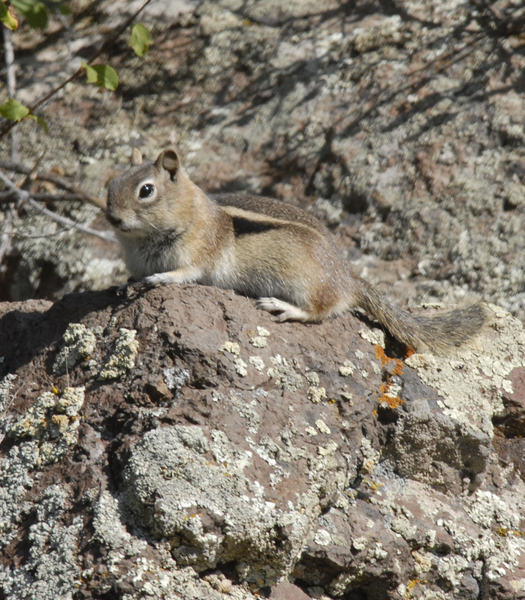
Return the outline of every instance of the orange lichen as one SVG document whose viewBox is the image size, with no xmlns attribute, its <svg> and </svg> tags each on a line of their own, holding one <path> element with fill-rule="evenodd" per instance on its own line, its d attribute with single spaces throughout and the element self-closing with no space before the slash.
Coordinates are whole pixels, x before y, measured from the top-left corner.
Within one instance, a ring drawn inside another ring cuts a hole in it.
<svg viewBox="0 0 525 600">
<path fill-rule="evenodd" d="M 380 389 L 381 394 L 378 398 L 379 403 L 385 403 L 389 408 L 394 409 L 398 408 L 405 401 L 397 396 L 393 396 L 389 395 L 389 391 L 392 385 L 392 381 L 388 381 L 381 384 Z"/>
<path fill-rule="evenodd" d="M 411 598 L 412 598 L 412 596 L 411 592 L 414 588 L 417 585 L 421 583 L 419 579 L 412 579 L 414 580 L 410 580 L 406 588 L 406 591 L 405 596 L 407 600 Z"/>
<path fill-rule="evenodd" d="M 402 375 L 403 371 L 403 364 L 401 360 L 397 359 L 392 359 L 395 361 L 396 365 L 392 372 L 392 375 L 395 376 L 397 375 L 398 376 Z"/>
<path fill-rule="evenodd" d="M 377 359 L 381 360 L 382 367 L 386 367 L 390 362 L 394 362 L 395 364 L 391 374 L 387 374 L 387 378 L 385 382 L 381 384 L 380 390 L 380 394 L 378 397 L 379 402 L 387 404 L 389 408 L 394 409 L 398 407 L 405 402 L 398 397 L 389 395 L 389 391 L 392 385 L 391 377 L 400 376 L 403 372 L 403 363 L 400 359 L 388 357 L 382 347 L 376 344 L 375 348 L 376 352 L 375 355 Z"/>
<path fill-rule="evenodd" d="M 388 365 L 391 360 L 391 358 L 387 356 L 384 350 L 380 345 L 376 344 L 375 347 L 375 355 L 376 359 L 380 359 L 381 361 L 382 366 L 384 366 Z"/>
</svg>

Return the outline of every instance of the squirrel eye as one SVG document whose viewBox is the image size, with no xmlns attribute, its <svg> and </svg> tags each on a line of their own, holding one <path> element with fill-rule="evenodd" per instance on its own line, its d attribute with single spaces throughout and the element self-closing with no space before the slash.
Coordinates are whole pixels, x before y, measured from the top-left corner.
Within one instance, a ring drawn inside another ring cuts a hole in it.
<svg viewBox="0 0 525 600">
<path fill-rule="evenodd" d="M 152 184 L 147 183 L 149 184 L 144 184 L 141 188 L 139 192 L 139 198 L 142 199 L 148 198 L 152 196 L 155 190 L 155 186 Z"/>
</svg>

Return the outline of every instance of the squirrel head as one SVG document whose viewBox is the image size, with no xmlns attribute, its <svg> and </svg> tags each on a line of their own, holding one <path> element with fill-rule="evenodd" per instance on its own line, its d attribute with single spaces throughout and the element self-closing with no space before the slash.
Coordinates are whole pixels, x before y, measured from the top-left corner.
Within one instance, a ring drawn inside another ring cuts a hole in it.
<svg viewBox="0 0 525 600">
<path fill-rule="evenodd" d="M 160 153 L 155 162 L 144 162 L 140 150 L 134 148 L 132 154 L 132 166 L 127 172 L 111 180 L 109 184 L 106 217 L 121 235 L 135 237 L 142 237 L 167 230 L 179 232 L 184 230 L 191 217 L 191 208 L 193 196 L 193 185 L 183 170 L 177 152 L 170 148 Z"/>
</svg>

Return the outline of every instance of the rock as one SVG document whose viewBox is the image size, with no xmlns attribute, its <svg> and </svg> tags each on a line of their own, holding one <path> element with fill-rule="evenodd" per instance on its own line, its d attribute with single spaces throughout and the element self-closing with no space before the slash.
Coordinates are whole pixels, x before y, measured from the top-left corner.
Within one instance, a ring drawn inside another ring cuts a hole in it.
<svg viewBox="0 0 525 600">
<path fill-rule="evenodd" d="M 0 300 L 17 301 L 0 305 L 0 597 L 9 600 L 90 598 L 192 600 L 254 600 L 261 597 L 461 600 L 482 597 L 503 600 L 525 597 L 524 333 L 520 322 L 494 307 L 492 321 L 479 338 L 450 356 L 415 355 L 411 357 L 367 321 L 348 314 L 320 325 L 280 324 L 232 292 L 203 287 L 109 290 L 127 279 L 117 246 L 63 227 L 25 206 L 1 211 Z M 525 310 L 523 258 L 525 149 L 522 37 L 516 29 L 524 8 L 509 0 L 473 13 L 463 3 L 403 0 L 388 8 L 381 2 L 178 1 L 150 3 L 140 20 L 150 27 L 155 42 L 143 60 L 116 43 L 109 61 L 117 67 L 121 86 L 115 95 L 77 81 L 40 110 L 51 131 L 46 137 L 30 122 L 20 122 L 20 161 L 44 171 L 60 172 L 87 191 L 104 198 L 106 180 L 127 167 L 132 146 L 140 146 L 149 158 L 176 143 L 191 177 L 209 193 L 244 190 L 278 197 L 311 211 L 333 229 L 335 242 L 359 273 L 403 305 L 488 299 L 523 319 Z M 64 80 L 63 73 L 81 62 L 66 49 L 92 48 L 136 8 L 134 3 L 104 1 L 77 28 L 58 26 L 51 37 L 22 25 L 13 37 L 18 67 L 18 99 L 30 106 Z M 49 208 L 96 229 L 109 228 L 96 207 L 55 201 Z M 48 186 L 30 179 L 31 192 L 49 192 Z"/>
<path fill-rule="evenodd" d="M 316 325 L 277 323 L 250 300 L 227 291 L 201 286 L 168 287 L 146 290 L 138 286 L 119 296 L 115 289 L 69 296 L 54 304 L 38 302 L 0 304 L 0 396 L 6 436 L 0 448 L 2 562 L 0 584 L 5 599 L 12 600 L 24 594 L 40 599 L 51 589 L 56 598 L 112 596 L 128 600 L 146 595 L 163 598 L 254 598 L 262 593 L 275 598 L 341 597 L 394 598 L 439 593 L 446 600 L 476 597 L 481 589 L 497 598 L 512 598 L 525 578 L 523 527 L 525 512 L 523 471 L 503 457 L 505 434 L 518 432 L 519 374 L 521 325 L 497 308 L 487 333 L 448 357 L 416 355 L 404 360 L 375 343 L 382 338 L 351 314 Z M 71 331 L 94 332 L 88 360 L 78 360 L 60 376 L 54 367 L 63 350 L 63 334 Z M 111 379 L 99 380 L 100 367 L 112 356 L 123 331 L 134 331 L 135 361 Z M 497 365 L 503 347 L 507 349 L 505 373 Z M 263 331 L 267 344 L 254 346 L 251 340 Z M 325 389 L 325 396 L 313 398 L 311 388 Z M 493 367 L 475 375 L 477 363 Z M 470 397 L 461 391 L 470 384 L 476 392 Z M 238 373 L 238 359 L 244 360 L 246 372 Z"/>
</svg>

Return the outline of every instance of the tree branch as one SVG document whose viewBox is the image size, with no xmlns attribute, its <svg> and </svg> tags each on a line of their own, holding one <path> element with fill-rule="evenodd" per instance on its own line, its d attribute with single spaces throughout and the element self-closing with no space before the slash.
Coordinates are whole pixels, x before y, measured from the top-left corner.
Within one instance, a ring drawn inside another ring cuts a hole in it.
<svg viewBox="0 0 525 600">
<path fill-rule="evenodd" d="M 5 184 L 9 188 L 16 193 L 20 200 L 24 201 L 28 205 L 57 222 L 70 228 L 74 228 L 82 232 L 99 238 L 107 242 L 113 242 L 117 240 L 113 232 L 109 231 L 104 232 L 95 230 L 49 210 L 34 200 L 29 192 L 20 189 L 5 175 L 0 170 L 0 178 Z"/>
<path fill-rule="evenodd" d="M 77 195 L 90 202 L 96 206 L 104 210 L 106 209 L 106 204 L 103 200 L 84 191 L 79 187 L 60 177 L 50 174 L 38 172 L 34 173 L 32 168 L 20 163 L 5 161 L 0 159 L 0 168 L 10 171 L 27 175 L 31 175 L 33 179 L 51 182 L 65 190 Z"/>
</svg>

